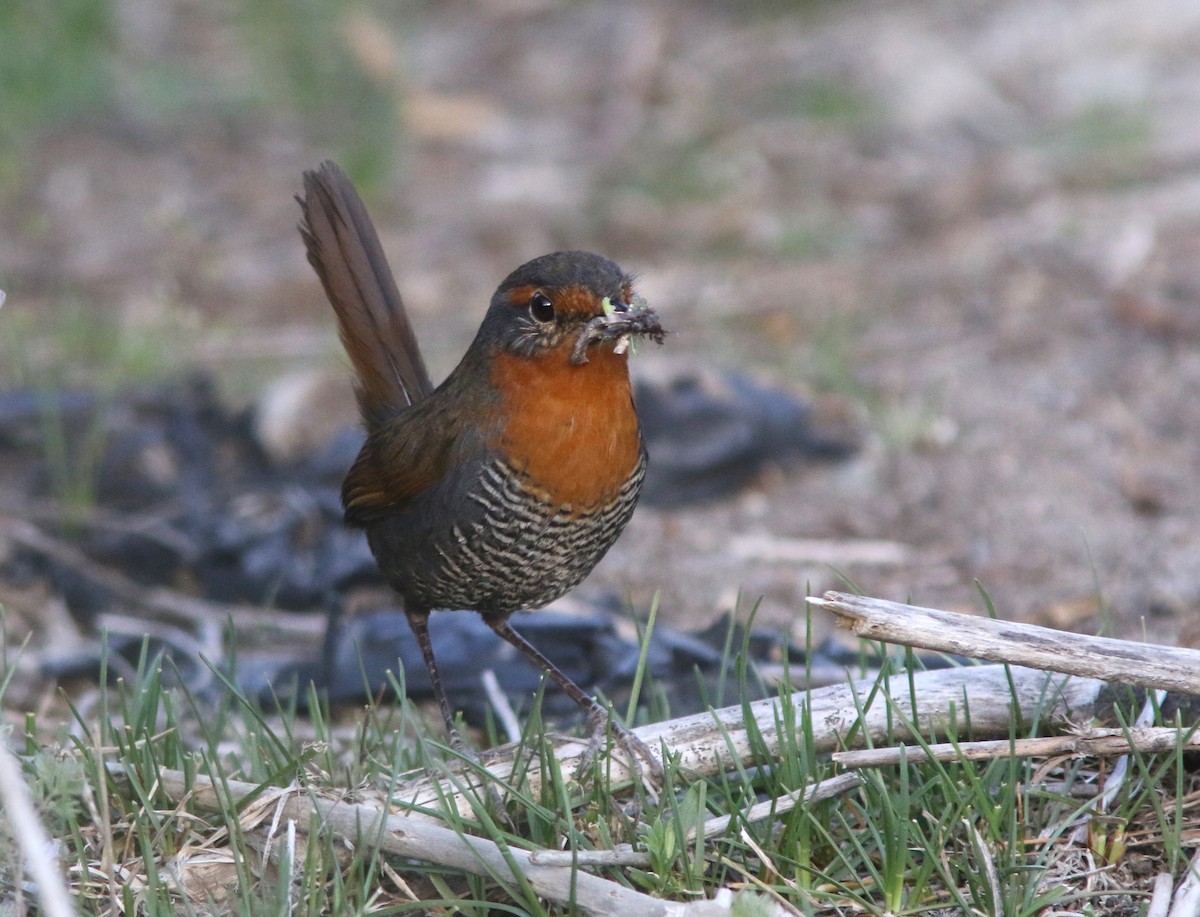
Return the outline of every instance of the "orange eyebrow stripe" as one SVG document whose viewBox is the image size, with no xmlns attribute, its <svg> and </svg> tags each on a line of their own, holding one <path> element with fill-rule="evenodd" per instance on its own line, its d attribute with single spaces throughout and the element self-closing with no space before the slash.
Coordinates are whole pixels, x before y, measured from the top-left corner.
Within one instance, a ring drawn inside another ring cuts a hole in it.
<svg viewBox="0 0 1200 917">
<path fill-rule="evenodd" d="M 529 300 L 533 294 L 538 288 L 532 285 L 523 285 L 515 287 L 508 291 L 508 297 L 510 304 L 516 307 L 522 307 L 528 304 Z"/>
<path fill-rule="evenodd" d="M 557 313 L 564 316 L 582 319 L 590 319 L 602 313 L 601 304 L 602 298 L 592 289 L 582 286 L 572 286 L 560 289 L 544 288 L 531 285 L 520 285 L 507 292 L 509 303 L 516 308 L 524 308 L 534 293 L 541 289 L 553 302 Z"/>
</svg>

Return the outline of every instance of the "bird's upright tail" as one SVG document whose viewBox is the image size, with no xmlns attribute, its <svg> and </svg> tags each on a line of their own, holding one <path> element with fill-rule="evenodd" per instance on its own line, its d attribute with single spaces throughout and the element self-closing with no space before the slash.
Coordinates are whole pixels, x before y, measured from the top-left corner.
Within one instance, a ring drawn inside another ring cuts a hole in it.
<svg viewBox="0 0 1200 917">
<path fill-rule="evenodd" d="M 307 249 L 308 260 L 314 268 L 338 317 L 339 335 L 358 376 L 357 393 L 360 410 L 369 431 L 427 395 L 433 389 L 402 300 L 367 210 L 348 177 L 336 164 L 327 160 L 315 171 L 304 172 L 304 198 L 297 198 L 304 212 L 299 228 Z"/>
</svg>

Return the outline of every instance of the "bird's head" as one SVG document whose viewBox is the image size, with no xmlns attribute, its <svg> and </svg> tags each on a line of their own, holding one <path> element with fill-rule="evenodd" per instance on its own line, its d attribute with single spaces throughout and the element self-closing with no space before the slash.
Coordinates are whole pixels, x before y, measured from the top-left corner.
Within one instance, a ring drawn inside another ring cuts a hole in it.
<svg viewBox="0 0 1200 917">
<path fill-rule="evenodd" d="M 567 251 L 540 256 L 516 269 L 501 284 L 494 295 L 480 332 L 481 340 L 510 354 L 523 358 L 561 360 L 572 366 L 583 366 L 597 349 L 622 356 L 636 337 L 648 337 L 660 344 L 665 333 L 655 313 L 634 290 L 633 279 L 610 260 L 589 252 Z"/>
</svg>

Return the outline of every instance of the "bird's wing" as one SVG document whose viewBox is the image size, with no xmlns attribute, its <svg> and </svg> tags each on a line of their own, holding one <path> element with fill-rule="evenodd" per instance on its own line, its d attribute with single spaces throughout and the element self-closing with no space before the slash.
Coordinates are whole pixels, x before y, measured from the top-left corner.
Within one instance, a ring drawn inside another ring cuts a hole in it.
<svg viewBox="0 0 1200 917">
<path fill-rule="evenodd" d="M 449 468 L 460 459 L 458 447 L 462 433 L 454 416 L 447 417 L 437 397 L 421 402 L 372 431 L 344 481 L 342 495 L 346 523 L 354 525 L 364 525 L 375 520 L 407 511 L 416 497 L 443 481 Z"/>
</svg>

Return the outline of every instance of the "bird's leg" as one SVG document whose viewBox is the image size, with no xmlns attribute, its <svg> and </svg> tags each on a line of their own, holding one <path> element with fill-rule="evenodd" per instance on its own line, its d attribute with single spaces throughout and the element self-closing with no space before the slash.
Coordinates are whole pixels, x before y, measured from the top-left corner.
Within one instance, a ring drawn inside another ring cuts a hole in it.
<svg viewBox="0 0 1200 917">
<path fill-rule="evenodd" d="M 442 714 L 452 748 L 459 754 L 473 763 L 482 771 L 487 771 L 477 753 L 469 747 L 455 726 L 454 714 L 441 681 L 428 630 L 429 610 L 421 607 L 405 608 L 406 616 L 422 653 L 434 693 Z M 494 814 L 507 825 L 512 825 L 493 781 L 484 776 L 481 781 L 490 807 Z"/>
<path fill-rule="evenodd" d="M 661 763 L 646 744 L 622 723 L 610 715 L 607 709 L 583 690 L 536 648 L 510 626 L 507 615 L 485 615 L 484 619 L 494 632 L 521 652 L 545 671 L 572 700 L 576 702 L 585 713 L 592 732 L 589 749 L 581 764 L 580 771 L 586 770 L 588 764 L 604 741 L 608 730 L 612 731 L 616 740 L 628 756 L 634 777 L 640 783 L 644 783 L 641 760 L 648 764 L 654 776 L 662 776 Z"/>
<path fill-rule="evenodd" d="M 454 714 L 442 685 L 428 630 L 429 610 L 424 608 L 406 608 L 405 612 L 408 622 L 422 653 L 435 697 L 439 705 L 451 743 L 458 751 L 464 748 L 465 744 L 455 725 Z"/>
</svg>

